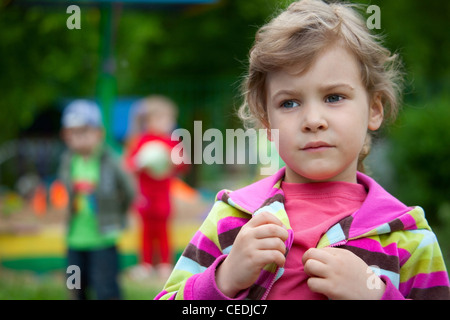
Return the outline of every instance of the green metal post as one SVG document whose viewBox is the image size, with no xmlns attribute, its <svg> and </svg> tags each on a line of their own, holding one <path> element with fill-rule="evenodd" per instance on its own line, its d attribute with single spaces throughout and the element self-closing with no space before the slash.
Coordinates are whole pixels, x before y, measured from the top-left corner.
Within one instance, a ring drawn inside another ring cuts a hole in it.
<svg viewBox="0 0 450 320">
<path fill-rule="evenodd" d="M 117 151 L 120 151 L 120 146 L 114 138 L 112 134 L 112 112 L 117 93 L 117 83 L 115 74 L 116 64 L 114 52 L 116 27 L 118 18 L 118 4 L 107 2 L 100 4 L 101 19 L 100 20 L 100 65 L 99 76 L 97 86 L 97 98 L 101 108 L 104 121 L 106 140 L 107 144 Z"/>
</svg>

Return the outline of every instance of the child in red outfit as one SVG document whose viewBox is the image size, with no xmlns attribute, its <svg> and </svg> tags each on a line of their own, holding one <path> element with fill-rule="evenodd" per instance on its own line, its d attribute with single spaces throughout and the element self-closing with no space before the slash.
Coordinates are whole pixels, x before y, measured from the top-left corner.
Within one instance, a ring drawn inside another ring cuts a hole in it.
<svg viewBox="0 0 450 320">
<path fill-rule="evenodd" d="M 168 223 L 171 212 L 170 187 L 172 178 L 180 171 L 181 167 L 173 164 L 171 160 L 171 150 L 180 142 L 171 140 L 171 133 L 175 126 L 177 114 L 177 107 L 171 100 L 163 96 L 154 95 L 144 99 L 138 104 L 125 161 L 128 168 L 135 173 L 139 195 L 136 200 L 136 208 L 141 219 L 141 263 L 135 271 L 135 275 L 142 276 L 148 275 L 154 267 L 154 257 L 158 257 L 159 264 L 158 269 L 162 277 L 171 272 L 171 249 L 168 232 Z"/>
</svg>

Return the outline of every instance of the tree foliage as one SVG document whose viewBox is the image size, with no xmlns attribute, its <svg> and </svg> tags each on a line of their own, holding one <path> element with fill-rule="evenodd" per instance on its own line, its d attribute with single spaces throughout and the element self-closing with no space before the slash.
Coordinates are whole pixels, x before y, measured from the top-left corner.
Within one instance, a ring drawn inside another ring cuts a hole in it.
<svg viewBox="0 0 450 320">
<path fill-rule="evenodd" d="M 117 95 L 135 95 L 148 94 L 149 83 L 155 79 L 183 79 L 188 82 L 190 77 L 202 76 L 211 78 L 229 75 L 237 78 L 243 72 L 243 63 L 257 27 L 263 23 L 277 5 L 275 0 L 246 1 L 224 0 L 214 5 L 161 7 L 116 5 L 116 31 L 113 39 L 116 59 Z M 36 112 L 44 108 L 53 107 L 58 100 L 66 97 L 95 96 L 99 67 L 101 5 L 80 3 L 81 13 L 81 30 L 69 30 L 66 26 L 67 14 L 65 5 L 47 4 L 29 0 L 11 0 L 0 5 L 0 86 L 2 90 L 0 127 L 0 141 L 12 138 L 23 128 L 30 124 Z"/>
<path fill-rule="evenodd" d="M 450 51 L 450 38 L 445 31 L 450 29 L 450 1 L 423 1 L 395 0 L 397 1 L 380 1 L 379 5 L 382 9 L 382 25 L 385 30 L 386 40 L 391 49 L 398 52 L 403 60 L 407 87 L 404 93 L 404 102 L 398 121 L 386 132 L 391 146 L 389 158 L 392 162 L 394 175 L 391 179 L 394 183 L 392 190 L 401 200 L 410 205 L 421 205 L 425 210 L 431 223 L 437 223 L 439 208 L 449 202 L 450 188 L 448 184 L 450 180 L 450 167 L 448 166 L 450 133 L 447 129 L 447 123 L 450 118 L 450 97 L 447 92 L 450 85 L 450 56 L 445 53 Z"/>
</svg>

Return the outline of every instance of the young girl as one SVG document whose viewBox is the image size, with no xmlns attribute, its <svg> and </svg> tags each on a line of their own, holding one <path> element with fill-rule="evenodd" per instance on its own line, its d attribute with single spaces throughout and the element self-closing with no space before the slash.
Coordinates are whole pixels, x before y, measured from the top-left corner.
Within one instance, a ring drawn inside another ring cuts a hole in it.
<svg viewBox="0 0 450 320">
<path fill-rule="evenodd" d="M 135 173 L 137 180 L 139 195 L 136 202 L 136 207 L 141 219 L 141 264 L 133 270 L 133 275 L 137 277 L 145 277 L 153 271 L 155 263 L 154 256 L 158 259 L 158 271 L 161 277 L 166 279 L 171 271 L 171 250 L 168 233 L 168 222 L 171 212 L 170 190 L 171 180 L 180 170 L 182 166 L 173 166 L 171 160 L 171 150 L 179 142 L 171 140 L 171 133 L 175 126 L 177 114 L 177 106 L 165 96 L 153 95 L 141 100 L 138 105 L 131 130 L 128 148 L 125 158 L 125 163 L 130 170 Z"/>
<path fill-rule="evenodd" d="M 393 119 L 397 111 L 399 90 L 396 57 L 380 45 L 378 39 L 366 29 L 365 22 L 350 5 L 328 4 L 321 1 L 305 0 L 292 3 L 287 9 L 258 31 L 255 43 L 250 53 L 249 73 L 244 84 L 245 101 L 240 113 L 244 118 L 268 129 L 268 137 L 275 142 L 286 166 L 274 175 L 236 191 L 224 190 L 218 193 L 214 207 L 183 253 L 158 299 L 449 299 L 449 282 L 439 245 L 420 207 L 408 207 L 389 194 L 372 179 L 363 173 L 363 162 L 370 148 L 370 132 L 377 130 L 385 119 Z"/>
</svg>

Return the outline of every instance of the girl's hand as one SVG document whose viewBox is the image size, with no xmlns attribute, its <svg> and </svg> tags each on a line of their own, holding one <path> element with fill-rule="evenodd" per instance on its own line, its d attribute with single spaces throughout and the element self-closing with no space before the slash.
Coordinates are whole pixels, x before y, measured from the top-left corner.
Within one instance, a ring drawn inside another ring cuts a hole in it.
<svg viewBox="0 0 450 320">
<path fill-rule="evenodd" d="M 240 291 L 248 288 L 256 281 L 263 267 L 267 264 L 274 262 L 281 267 L 284 265 L 286 248 L 284 243 L 288 237 L 288 233 L 282 222 L 272 214 L 267 212 L 262 212 L 251 218 L 241 229 L 236 238 L 232 248 L 229 254 L 216 271 L 216 282 L 218 287 L 222 293 L 229 297 L 233 297 Z"/>
<path fill-rule="evenodd" d="M 332 248 L 329 247 L 320 249 L 313 248 L 306 251 L 302 259 L 305 271 L 310 277 L 307 282 L 311 291 L 326 295 L 328 298 L 336 300 L 343 299 L 355 300 L 372 299 L 381 299 L 386 287 L 384 283 L 369 267 L 363 260 L 348 250 L 337 248 Z"/>
</svg>

